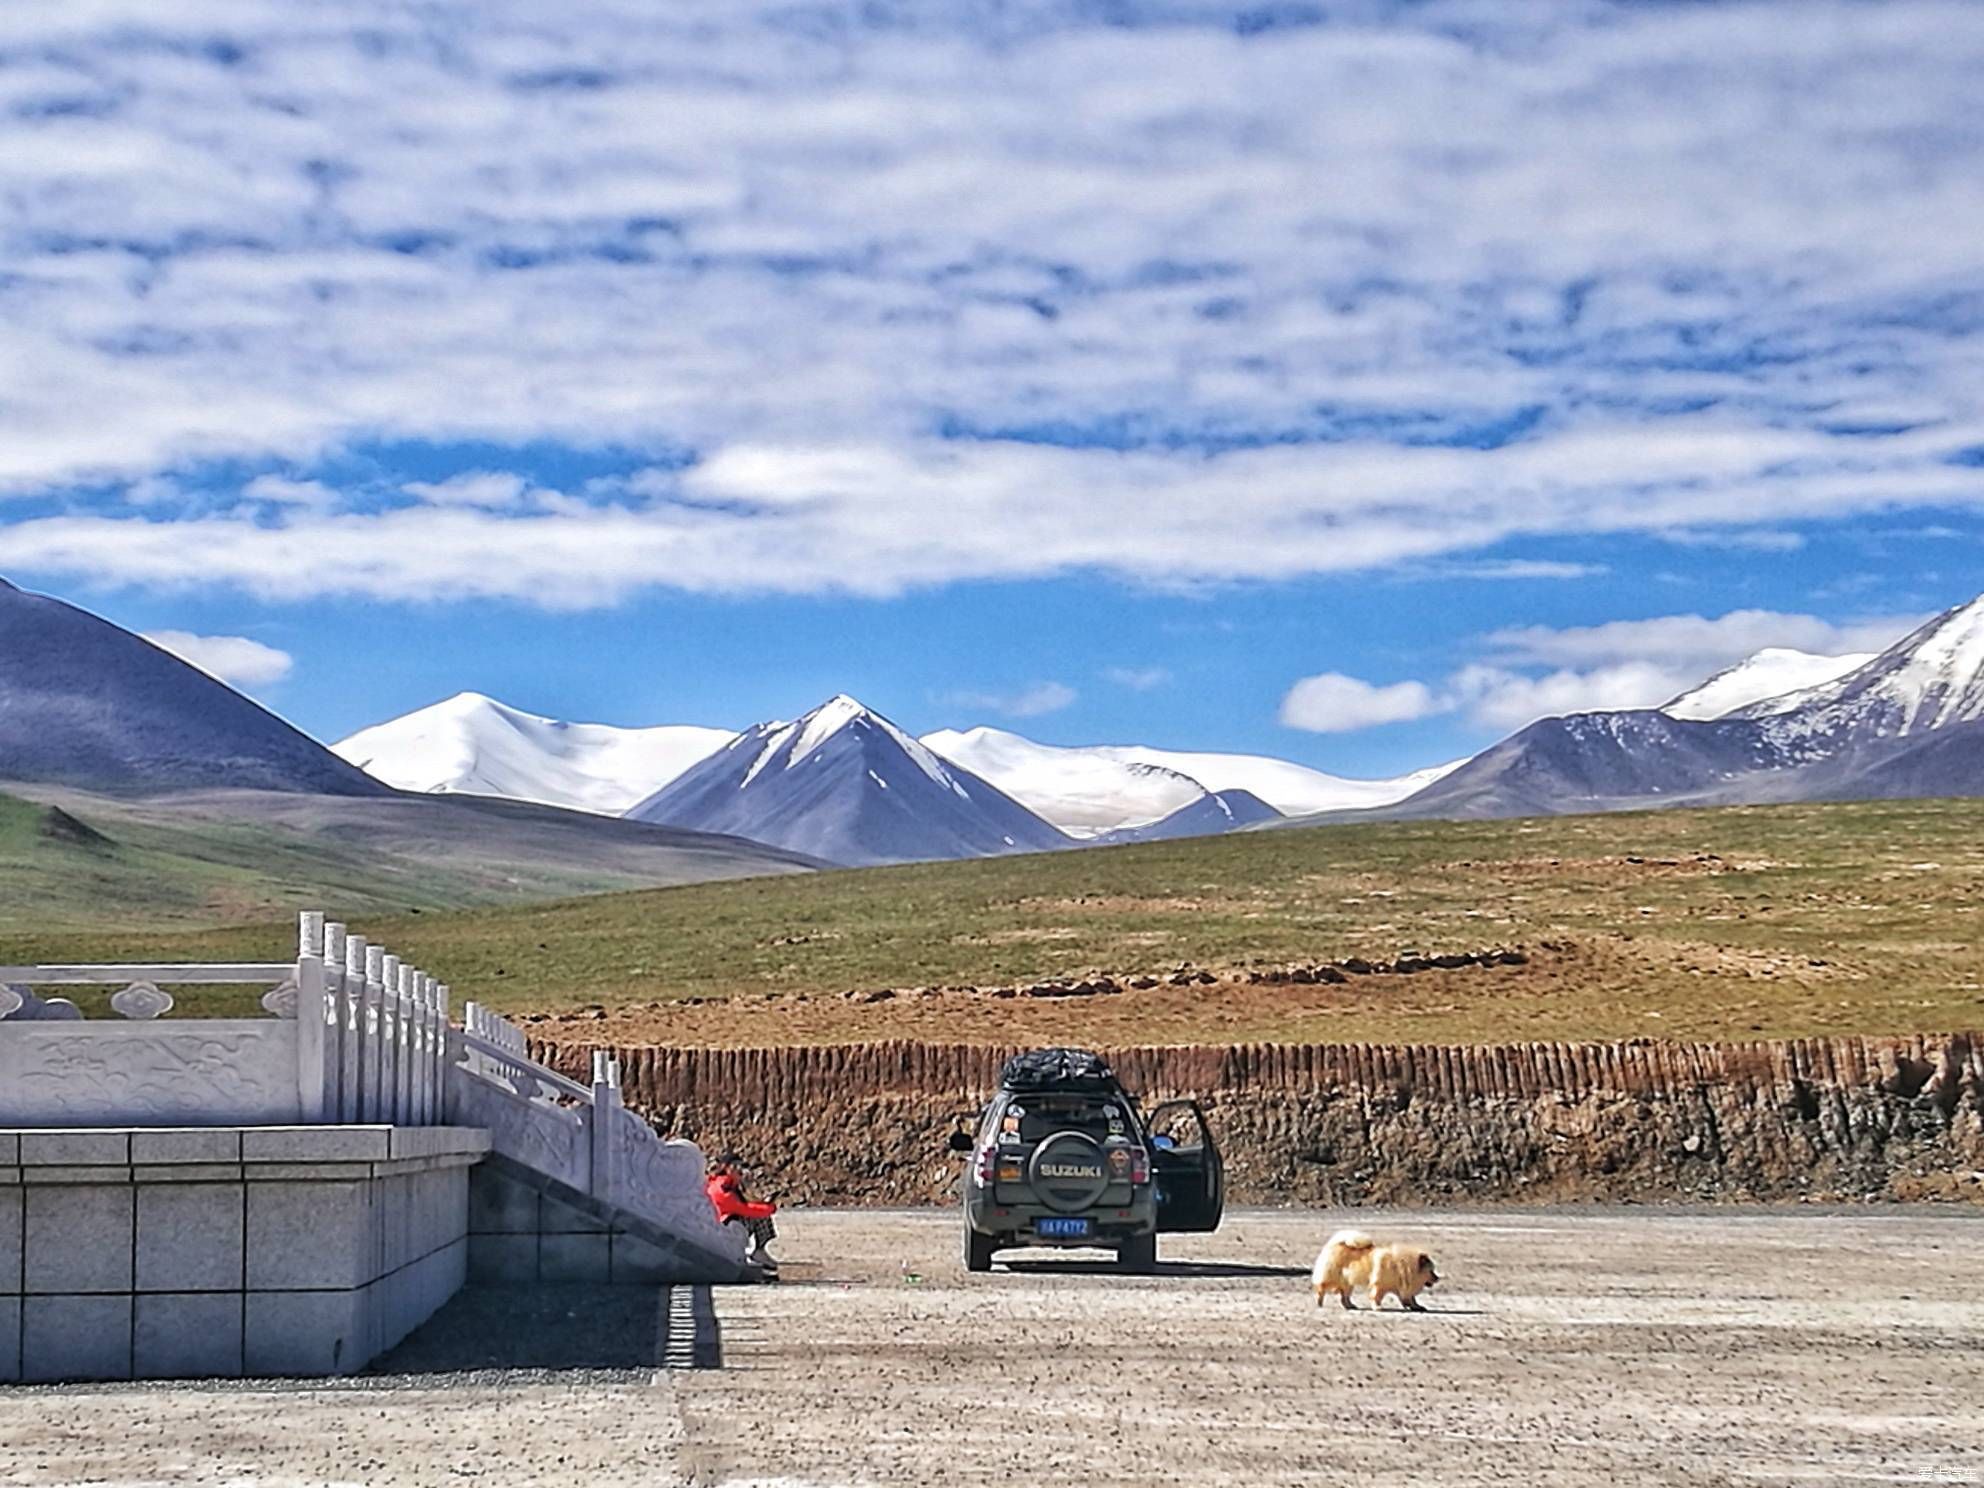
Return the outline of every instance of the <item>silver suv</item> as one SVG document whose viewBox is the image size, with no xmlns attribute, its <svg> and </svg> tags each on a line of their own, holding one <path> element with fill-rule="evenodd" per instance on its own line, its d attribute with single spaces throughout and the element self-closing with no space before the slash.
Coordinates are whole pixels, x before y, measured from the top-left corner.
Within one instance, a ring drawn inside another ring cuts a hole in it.
<svg viewBox="0 0 1984 1488">
<path fill-rule="evenodd" d="M 972 1156 L 963 1180 L 964 1258 L 968 1271 L 988 1271 L 996 1250 L 1021 1246 L 1114 1248 L 1120 1269 L 1145 1274 L 1154 1269 L 1158 1233 L 1216 1230 L 1223 1213 L 1223 1164 L 1200 1105 L 1188 1099 L 1163 1103 L 1145 1117 L 1099 1056 L 1081 1050 L 1049 1049 L 1014 1057 L 1002 1073 L 1001 1089 L 982 1113 L 975 1135 L 958 1132 L 952 1146 Z"/>
</svg>

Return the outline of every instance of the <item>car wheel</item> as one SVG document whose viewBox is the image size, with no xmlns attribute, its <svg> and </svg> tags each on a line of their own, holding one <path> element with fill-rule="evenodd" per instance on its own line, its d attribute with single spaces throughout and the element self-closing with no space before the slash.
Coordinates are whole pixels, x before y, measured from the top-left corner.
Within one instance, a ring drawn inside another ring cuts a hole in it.
<svg viewBox="0 0 1984 1488">
<path fill-rule="evenodd" d="M 1154 1273 L 1157 1260 L 1157 1237 L 1154 1233 L 1131 1237 L 1123 1241 L 1118 1249 L 1117 1257 L 1118 1269 L 1126 1273 L 1146 1275 Z"/>
<path fill-rule="evenodd" d="M 967 1226 L 964 1231 L 964 1263 L 967 1271 L 978 1273 L 987 1272 L 991 1269 L 993 1254 L 996 1248 L 996 1237 L 982 1234 Z"/>
</svg>

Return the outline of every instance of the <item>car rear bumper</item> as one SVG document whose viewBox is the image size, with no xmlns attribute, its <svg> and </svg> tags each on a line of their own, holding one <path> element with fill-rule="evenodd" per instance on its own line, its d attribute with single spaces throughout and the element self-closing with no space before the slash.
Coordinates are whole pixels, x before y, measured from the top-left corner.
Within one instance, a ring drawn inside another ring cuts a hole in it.
<svg viewBox="0 0 1984 1488">
<path fill-rule="evenodd" d="M 1108 1205 L 1070 1215 L 1040 1204 L 1000 1204 L 983 1197 L 968 1197 L 964 1206 L 967 1226 L 980 1234 L 1013 1237 L 1014 1241 L 1034 1245 L 1075 1247 L 1105 1245 L 1156 1231 L 1155 1201 L 1147 1191 L 1126 1205 Z M 1081 1217 L 1091 1220 L 1091 1234 L 1080 1237 L 1041 1236 L 1035 1232 L 1038 1220 Z"/>
</svg>

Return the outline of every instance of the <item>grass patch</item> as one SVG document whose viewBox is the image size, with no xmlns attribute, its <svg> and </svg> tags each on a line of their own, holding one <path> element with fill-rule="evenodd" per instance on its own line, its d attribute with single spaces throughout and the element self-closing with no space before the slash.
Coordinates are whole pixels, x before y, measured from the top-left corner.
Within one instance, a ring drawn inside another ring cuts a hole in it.
<svg viewBox="0 0 1984 1488">
<path fill-rule="evenodd" d="M 376 917 L 333 896 L 327 906 L 468 994 L 517 1014 L 607 1009 L 616 1030 L 668 1038 L 670 1006 L 686 998 L 826 998 L 852 988 L 1016 983 L 1089 972 L 1162 972 L 1182 962 L 1227 971 L 1292 962 L 1556 943 L 1568 949 L 1537 960 L 1537 972 L 1435 988 L 1411 978 L 1378 978 L 1262 1004 L 1236 1027 L 1224 991 L 1205 988 L 1194 1005 L 1151 1004 L 1153 1038 L 1407 1037 L 1459 1042 L 1538 1037 L 1750 1037 L 1968 1027 L 1984 1023 L 1975 920 L 1984 882 L 1984 802 L 1913 801 L 1664 812 L 1523 821 L 1376 823 L 1266 832 L 1106 850 L 766 879 L 602 895 L 539 905 Z M 287 925 L 247 926 L 163 938 L 138 915 L 129 930 L 0 935 L 0 961 L 218 956 L 253 960 L 287 952 Z M 825 1016 L 764 1039 L 850 1037 Z M 1327 998 L 1348 999 L 1319 1023 Z"/>
</svg>

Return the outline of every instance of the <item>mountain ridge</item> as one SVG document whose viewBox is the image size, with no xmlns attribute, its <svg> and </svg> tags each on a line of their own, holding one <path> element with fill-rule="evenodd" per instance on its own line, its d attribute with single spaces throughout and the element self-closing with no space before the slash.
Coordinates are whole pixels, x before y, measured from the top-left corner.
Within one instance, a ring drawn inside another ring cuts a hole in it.
<svg viewBox="0 0 1984 1488">
<path fill-rule="evenodd" d="M 253 700 L 159 646 L 79 607 L 0 580 L 0 779 L 138 794 L 219 786 L 350 796 L 389 795 L 388 788 Z"/>
<path fill-rule="evenodd" d="M 1537 815 L 1683 804 L 1724 805 L 1878 796 L 1984 796 L 1984 749 L 1968 747 L 1984 738 L 1984 650 L 1984 596 L 1945 610 L 1866 662 L 1830 680 L 1707 719 L 1676 718 L 1659 709 L 1580 713 L 1539 720 L 1483 751 L 1454 772 L 1378 815 L 1406 818 Z"/>
<path fill-rule="evenodd" d="M 941 730 L 922 736 L 923 744 L 977 772 L 1073 836 L 1087 838 L 1154 823 L 1207 794 L 1243 790 L 1284 815 L 1384 804 L 1403 799 L 1462 761 L 1383 780 L 1352 780 L 1268 756 L 1113 745 L 1081 746 L 1045 745 L 1006 730 L 982 726 L 966 730 Z"/>
</svg>

